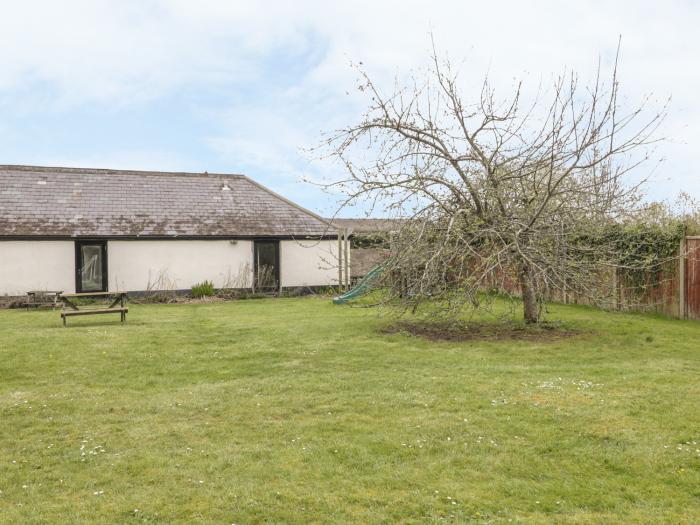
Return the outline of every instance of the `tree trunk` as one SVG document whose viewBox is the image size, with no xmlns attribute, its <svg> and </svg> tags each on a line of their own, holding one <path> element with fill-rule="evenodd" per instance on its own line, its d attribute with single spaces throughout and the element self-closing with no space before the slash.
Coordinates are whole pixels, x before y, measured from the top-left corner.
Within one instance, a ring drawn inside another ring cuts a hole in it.
<svg viewBox="0 0 700 525">
<path fill-rule="evenodd" d="M 536 289 L 532 275 L 532 271 L 528 264 L 524 261 L 519 264 L 518 271 L 518 277 L 522 295 L 524 314 L 524 319 L 527 324 L 538 323 L 540 315 L 540 309 Z"/>
</svg>

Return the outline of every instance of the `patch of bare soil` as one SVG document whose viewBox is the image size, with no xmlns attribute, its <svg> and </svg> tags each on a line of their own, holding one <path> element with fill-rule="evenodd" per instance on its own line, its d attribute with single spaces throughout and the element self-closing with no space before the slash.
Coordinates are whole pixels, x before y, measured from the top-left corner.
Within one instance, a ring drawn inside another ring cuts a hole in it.
<svg viewBox="0 0 700 525">
<path fill-rule="evenodd" d="M 433 341 L 461 342 L 466 341 L 490 341 L 517 340 L 539 342 L 551 342 L 582 335 L 581 331 L 567 330 L 557 325 L 544 323 L 534 326 L 511 324 L 483 323 L 460 324 L 436 322 L 415 322 L 401 321 L 384 329 L 383 333 L 406 333 Z"/>
</svg>

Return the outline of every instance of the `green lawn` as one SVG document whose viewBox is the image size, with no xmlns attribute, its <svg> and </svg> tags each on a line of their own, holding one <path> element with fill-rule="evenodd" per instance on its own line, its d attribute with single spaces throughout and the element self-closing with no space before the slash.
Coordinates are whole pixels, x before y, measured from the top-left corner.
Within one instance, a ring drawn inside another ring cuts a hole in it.
<svg viewBox="0 0 700 525">
<path fill-rule="evenodd" d="M 63 329 L 57 312 L 0 311 L 0 523 L 157 523 L 162 524 L 347 523 L 700 523 L 700 324 L 639 315 L 604 313 L 585 308 L 552 306 L 550 317 L 588 334 L 545 343 L 526 341 L 435 343 L 402 334 L 386 335 L 379 330 L 388 322 L 373 310 L 335 306 L 326 299 L 253 300 L 199 305 L 132 305 L 127 325 L 121 326 L 116 315 L 73 319 Z"/>
</svg>

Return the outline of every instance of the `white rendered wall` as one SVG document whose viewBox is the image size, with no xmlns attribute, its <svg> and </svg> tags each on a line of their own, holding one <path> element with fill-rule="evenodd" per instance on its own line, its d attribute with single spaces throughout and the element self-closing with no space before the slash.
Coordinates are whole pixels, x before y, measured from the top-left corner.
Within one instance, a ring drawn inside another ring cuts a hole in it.
<svg viewBox="0 0 700 525">
<path fill-rule="evenodd" d="M 162 240 L 156 241 L 135 240 L 131 241 L 108 241 L 108 260 L 109 288 L 132 291 L 157 290 L 180 290 L 187 289 L 206 280 L 213 282 L 215 287 L 245 288 L 251 286 L 252 276 L 252 242 L 243 240 L 233 243 L 228 240 Z"/>
<path fill-rule="evenodd" d="M 31 290 L 45 290 L 75 292 L 75 246 L 73 241 L 0 241 L 0 295 L 20 296 Z"/>
<path fill-rule="evenodd" d="M 338 285 L 338 240 L 304 241 L 285 240 L 280 242 L 280 278 L 282 287 L 315 286 Z"/>
<path fill-rule="evenodd" d="M 234 244 L 227 240 L 215 241 L 162 240 L 158 241 L 132 240 L 126 241 L 107 241 L 109 290 L 144 291 L 150 284 L 153 289 L 186 289 L 205 280 L 213 281 L 216 287 L 246 288 L 252 285 L 252 241 L 239 240 Z M 0 241 L 0 295 L 23 295 L 30 290 L 50 290 L 75 291 L 75 245 L 73 241 Z M 280 266 L 281 286 L 286 287 L 334 285 L 338 284 L 337 240 L 309 241 L 285 241 L 280 241 Z"/>
</svg>

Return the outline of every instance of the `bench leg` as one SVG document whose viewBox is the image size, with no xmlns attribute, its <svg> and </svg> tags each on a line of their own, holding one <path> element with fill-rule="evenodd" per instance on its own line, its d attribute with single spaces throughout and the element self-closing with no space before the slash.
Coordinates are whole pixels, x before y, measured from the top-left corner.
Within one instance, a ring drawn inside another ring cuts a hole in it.
<svg viewBox="0 0 700 525">
<path fill-rule="evenodd" d="M 64 316 L 62 317 L 63 321 L 63 326 L 65 327 L 67 326 L 66 322 L 67 318 Z"/>
</svg>

